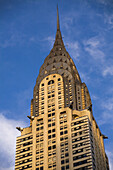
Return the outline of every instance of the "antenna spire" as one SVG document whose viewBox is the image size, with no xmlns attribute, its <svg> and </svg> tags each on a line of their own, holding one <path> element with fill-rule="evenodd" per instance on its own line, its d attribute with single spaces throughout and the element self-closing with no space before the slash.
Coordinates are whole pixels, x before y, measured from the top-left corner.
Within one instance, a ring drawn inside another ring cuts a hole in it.
<svg viewBox="0 0 113 170">
<path fill-rule="evenodd" d="M 58 5 L 57 6 L 57 30 L 60 30 L 59 18 Z"/>
</svg>

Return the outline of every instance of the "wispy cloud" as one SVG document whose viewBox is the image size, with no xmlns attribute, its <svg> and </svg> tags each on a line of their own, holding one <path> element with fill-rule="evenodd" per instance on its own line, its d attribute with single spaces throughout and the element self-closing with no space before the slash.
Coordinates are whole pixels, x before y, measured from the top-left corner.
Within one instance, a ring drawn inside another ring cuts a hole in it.
<svg viewBox="0 0 113 170">
<path fill-rule="evenodd" d="M 2 48 L 13 47 L 17 45 L 18 44 L 19 45 L 24 43 L 26 38 L 26 35 L 18 32 L 13 32 L 15 33 L 11 33 L 8 38 L 0 41 L 0 47 Z"/>
<path fill-rule="evenodd" d="M 90 79 L 89 75 L 86 73 L 81 72 L 80 75 L 82 79 L 83 82 L 88 82 Z"/>
<path fill-rule="evenodd" d="M 56 38 L 52 36 L 48 36 L 46 37 L 40 41 L 45 42 L 46 42 L 46 46 L 47 44 L 50 50 L 51 50 L 53 46 L 55 39 Z"/>
<path fill-rule="evenodd" d="M 98 100 L 100 98 L 96 95 L 92 94 L 91 98 L 94 100 Z"/>
<path fill-rule="evenodd" d="M 74 58 L 77 60 L 78 58 L 79 60 L 80 52 L 80 46 L 78 42 L 79 41 L 73 41 L 75 42 L 69 41 L 68 40 L 67 48 L 69 49 L 70 53 L 73 57 Z"/>
<path fill-rule="evenodd" d="M 98 2 L 100 2 L 102 4 L 107 5 L 107 1 L 109 0 L 98 0 Z"/>
<path fill-rule="evenodd" d="M 104 18 L 104 20 L 108 27 L 107 27 L 109 30 L 113 28 L 113 14 L 108 14 L 110 15 L 106 14 Z"/>
<path fill-rule="evenodd" d="M 3 170 L 10 170 L 14 169 L 15 152 L 16 142 L 16 138 L 17 134 L 19 137 L 20 133 L 16 130 L 16 126 L 20 126 L 25 127 L 25 123 L 21 121 L 18 121 L 11 119 L 6 118 L 3 114 L 4 113 L 0 113 L 0 142 L 1 149 L 0 150 L 0 169 Z"/>
<path fill-rule="evenodd" d="M 111 112 L 105 111 L 102 113 L 101 112 L 101 116 L 98 120 L 99 125 L 110 124 L 111 125 L 111 129 L 113 129 L 113 116 Z"/>
<path fill-rule="evenodd" d="M 70 26 L 73 22 L 74 17 L 75 13 L 74 16 L 72 13 L 70 17 L 68 16 L 69 17 L 64 16 L 63 19 L 62 25 L 65 29 L 70 30 Z"/>
<path fill-rule="evenodd" d="M 113 76 L 113 66 L 108 66 L 110 67 L 107 66 L 103 71 L 102 73 L 104 77 L 105 76 L 109 75 Z"/>
<path fill-rule="evenodd" d="M 110 170 L 113 170 L 113 152 L 112 151 L 108 151 L 108 149 L 106 152 L 109 159 L 109 162 Z"/>
<path fill-rule="evenodd" d="M 104 99 L 104 101 L 102 101 L 100 106 L 103 111 L 102 112 L 98 120 L 100 126 L 101 125 L 107 124 L 111 125 L 111 129 L 113 129 L 113 98 L 111 97 L 109 98 Z"/>
<path fill-rule="evenodd" d="M 106 98 L 102 103 L 101 105 L 102 107 L 103 108 L 110 111 L 113 110 L 113 98 L 111 96 L 110 98 Z"/>
<path fill-rule="evenodd" d="M 93 60 L 94 58 L 97 62 L 97 60 L 102 63 L 104 62 L 105 55 L 101 48 L 104 40 L 99 37 L 93 37 L 87 40 L 83 41 L 85 51 L 89 53 L 89 55 L 93 57 Z"/>
</svg>

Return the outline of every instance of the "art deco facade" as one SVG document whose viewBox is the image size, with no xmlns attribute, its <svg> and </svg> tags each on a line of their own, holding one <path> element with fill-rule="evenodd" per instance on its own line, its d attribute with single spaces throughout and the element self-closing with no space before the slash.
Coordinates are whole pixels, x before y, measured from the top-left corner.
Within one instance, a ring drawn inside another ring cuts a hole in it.
<svg viewBox="0 0 113 170">
<path fill-rule="evenodd" d="M 57 29 L 55 41 L 52 49 L 41 67 L 34 89 L 33 98 L 31 101 L 31 115 L 29 116 L 30 120 L 30 126 L 25 128 L 16 128 L 21 131 L 21 136 L 17 137 L 16 147 L 15 170 L 21 170 L 25 169 L 32 170 L 49 170 L 47 169 L 56 170 L 68 170 L 66 169 L 75 170 L 109 170 L 108 160 L 105 153 L 103 139 L 106 138 L 101 132 L 94 118 L 92 111 L 92 105 L 91 100 L 86 84 L 82 82 L 78 72 L 74 63 L 70 56 L 66 50 L 63 42 L 60 29 L 59 22 L 58 9 L 57 11 Z"/>
</svg>

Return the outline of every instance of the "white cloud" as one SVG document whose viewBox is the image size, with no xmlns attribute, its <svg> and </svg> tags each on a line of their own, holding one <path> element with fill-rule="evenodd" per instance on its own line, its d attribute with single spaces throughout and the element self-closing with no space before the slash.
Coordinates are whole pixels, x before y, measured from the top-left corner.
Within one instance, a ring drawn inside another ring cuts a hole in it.
<svg viewBox="0 0 113 170">
<path fill-rule="evenodd" d="M 98 100 L 99 98 L 99 97 L 93 94 L 92 93 L 91 98 L 94 100 Z"/>
<path fill-rule="evenodd" d="M 109 30 L 113 28 L 113 14 L 109 15 L 105 15 L 105 23 L 107 23 L 108 24 L 108 28 Z"/>
<path fill-rule="evenodd" d="M 87 74 L 89 73 L 86 73 L 80 72 L 80 76 L 81 76 L 83 82 L 88 82 L 90 79 L 89 75 Z"/>
<path fill-rule="evenodd" d="M 9 38 L 5 39 L 4 40 L 0 42 L 0 47 L 3 48 L 12 47 L 17 45 L 18 43 L 19 45 L 24 43 L 26 38 L 26 35 L 23 34 L 18 32 L 14 32 L 12 33 L 11 33 Z"/>
<path fill-rule="evenodd" d="M 93 48 L 97 48 L 99 46 L 100 42 L 96 37 L 93 37 L 89 39 L 85 42 L 86 47 L 88 44 L 88 46 L 92 46 Z"/>
<path fill-rule="evenodd" d="M 108 98 L 104 100 L 101 105 L 102 105 L 102 108 L 107 109 L 105 110 L 112 111 L 113 109 L 113 98 Z"/>
<path fill-rule="evenodd" d="M 106 151 L 109 161 L 110 170 L 113 170 L 113 152 L 111 151 L 106 150 L 108 151 Z"/>
<path fill-rule="evenodd" d="M 107 1 L 109 0 L 98 0 L 99 2 L 105 5 L 107 5 Z"/>
<path fill-rule="evenodd" d="M 44 41 L 48 41 L 48 45 L 50 50 L 51 50 L 55 41 L 55 37 L 49 36 L 45 38 L 40 41 L 46 42 Z M 47 43 L 46 44 L 47 46 Z"/>
<path fill-rule="evenodd" d="M 78 59 L 78 58 L 80 54 L 80 50 L 79 43 L 77 41 L 73 42 L 69 42 L 69 40 L 67 45 L 71 55 L 74 57 L 72 58 Z"/>
<path fill-rule="evenodd" d="M 68 30 L 70 30 L 70 26 L 73 22 L 74 17 L 72 13 L 71 16 L 72 17 L 65 17 L 64 15 L 63 19 L 62 26 Z"/>
<path fill-rule="evenodd" d="M 113 129 L 113 116 L 111 112 L 105 111 L 101 114 L 101 116 L 98 120 L 99 125 L 110 124 L 111 124 L 111 129 Z"/>
<path fill-rule="evenodd" d="M 105 76 L 109 75 L 113 76 L 113 66 L 108 66 L 110 67 L 106 67 L 103 71 L 102 73 L 104 77 Z"/>
<path fill-rule="evenodd" d="M 98 120 L 99 124 L 100 125 L 109 124 L 112 130 L 113 128 L 113 98 L 112 97 L 110 98 L 103 99 L 105 100 L 102 102 L 100 107 L 104 110 L 103 111 L 101 114 L 101 115 Z"/>
<path fill-rule="evenodd" d="M 0 169 L 3 170 L 13 170 L 14 168 L 15 156 L 16 140 L 16 136 L 20 136 L 20 134 L 16 129 L 17 126 L 20 126 L 25 127 L 25 123 L 21 121 L 18 121 L 11 119 L 6 118 L 1 112 L 0 115 L 0 148 L 1 146 L 0 153 Z"/>
<path fill-rule="evenodd" d="M 87 51 L 93 58 L 93 59 L 97 60 L 102 63 L 104 62 L 105 56 L 105 55 L 101 48 L 104 43 L 104 40 L 99 37 L 93 37 L 85 41 L 83 41 L 85 51 Z"/>
</svg>

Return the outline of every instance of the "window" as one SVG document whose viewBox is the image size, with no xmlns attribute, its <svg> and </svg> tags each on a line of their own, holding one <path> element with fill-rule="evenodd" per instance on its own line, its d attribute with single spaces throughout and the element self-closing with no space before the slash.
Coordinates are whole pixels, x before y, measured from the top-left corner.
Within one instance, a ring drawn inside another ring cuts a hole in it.
<svg viewBox="0 0 113 170">
<path fill-rule="evenodd" d="M 55 129 L 52 129 L 52 132 L 55 132 Z"/>
<path fill-rule="evenodd" d="M 58 78 L 58 82 L 59 81 L 62 79 Z"/>
<path fill-rule="evenodd" d="M 49 130 L 48 133 L 51 133 L 51 130 Z"/>
<path fill-rule="evenodd" d="M 48 83 L 48 85 L 53 84 L 54 84 L 54 80 L 50 80 Z"/>
<path fill-rule="evenodd" d="M 50 136 L 49 134 L 48 139 L 51 139 L 51 135 Z"/>
<path fill-rule="evenodd" d="M 67 134 L 67 130 L 63 132 L 65 133 L 63 134 Z"/>
<path fill-rule="evenodd" d="M 56 113 L 52 113 L 52 116 L 56 115 L 54 114 Z"/>
<path fill-rule="evenodd" d="M 67 153 L 65 153 L 65 157 L 68 157 L 70 155 Z"/>
<path fill-rule="evenodd" d="M 61 164 L 64 164 L 64 160 L 63 161 L 62 159 Z"/>
<path fill-rule="evenodd" d="M 55 123 L 52 123 L 52 126 L 55 126 Z"/>
<path fill-rule="evenodd" d="M 63 131 L 59 133 L 61 134 L 59 135 L 63 135 Z"/>
<path fill-rule="evenodd" d="M 53 139 L 56 135 L 54 134 L 52 135 Z"/>
<path fill-rule="evenodd" d="M 68 166 L 67 164 L 66 169 L 69 169 L 69 165 Z"/>
<path fill-rule="evenodd" d="M 70 162 L 69 161 L 69 159 L 66 159 L 66 163 Z"/>
</svg>

